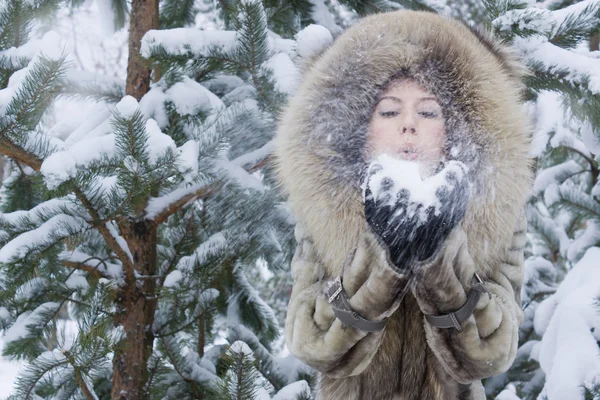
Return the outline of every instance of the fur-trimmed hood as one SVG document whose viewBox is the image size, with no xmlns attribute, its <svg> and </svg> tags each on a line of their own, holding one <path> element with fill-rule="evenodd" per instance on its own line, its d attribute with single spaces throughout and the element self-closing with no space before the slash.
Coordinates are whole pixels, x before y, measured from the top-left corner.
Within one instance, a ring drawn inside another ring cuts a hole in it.
<svg viewBox="0 0 600 400">
<path fill-rule="evenodd" d="M 281 116 L 276 137 L 275 164 L 281 188 L 288 198 L 291 211 L 314 241 L 317 253 L 332 274 L 336 273 L 350 249 L 354 246 L 365 222 L 360 184 L 366 162 L 361 155 L 366 141 L 368 121 L 380 89 L 390 77 L 400 72 L 411 77 L 437 96 L 445 113 L 447 142 L 446 153 L 468 165 L 474 189 L 463 225 L 468 237 L 469 249 L 478 268 L 489 271 L 495 268 L 501 252 L 512 238 L 514 226 L 527 198 L 532 178 L 529 159 L 530 125 L 522 106 L 520 78 L 524 71 L 507 50 L 485 35 L 474 31 L 460 22 L 427 12 L 398 11 L 368 16 L 341 35 L 307 67 L 298 90 L 290 99 Z"/>
</svg>

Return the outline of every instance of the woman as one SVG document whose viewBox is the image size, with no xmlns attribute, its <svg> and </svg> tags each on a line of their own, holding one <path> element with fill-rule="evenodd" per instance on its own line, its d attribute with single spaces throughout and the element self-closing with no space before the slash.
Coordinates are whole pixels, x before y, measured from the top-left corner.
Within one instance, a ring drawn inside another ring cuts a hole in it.
<svg viewBox="0 0 600 400">
<path fill-rule="evenodd" d="M 288 348 L 297 357 L 320 372 L 318 399 L 406 399 L 485 399 L 480 379 L 506 371 L 514 360 L 522 314 L 520 305 L 525 227 L 523 210 L 531 180 L 528 155 L 530 129 L 521 105 L 521 68 L 502 47 L 458 22 L 427 13 L 400 11 L 369 16 L 345 32 L 308 67 L 298 92 L 290 100 L 282 116 L 276 139 L 276 158 L 279 178 L 298 223 L 295 232 L 298 246 L 292 262 L 294 285 L 286 318 L 285 335 Z M 394 197 L 387 180 L 402 185 L 401 179 L 372 179 L 391 172 L 374 164 L 382 153 L 420 163 L 422 175 L 444 178 L 447 184 L 436 192 L 436 211 L 418 220 L 405 211 L 419 208 L 407 190 Z"/>
</svg>

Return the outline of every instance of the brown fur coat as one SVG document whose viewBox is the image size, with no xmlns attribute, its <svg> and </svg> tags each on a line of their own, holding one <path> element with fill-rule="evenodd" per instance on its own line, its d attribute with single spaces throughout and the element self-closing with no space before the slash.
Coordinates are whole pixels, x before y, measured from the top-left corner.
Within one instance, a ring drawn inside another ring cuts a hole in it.
<svg viewBox="0 0 600 400">
<path fill-rule="evenodd" d="M 318 399 L 331 400 L 371 399 L 376 400 L 485 399 L 480 379 L 505 371 L 514 360 L 518 338 L 518 327 L 523 318 L 520 305 L 525 227 L 523 209 L 531 183 L 530 162 L 527 155 L 531 131 L 523 110 L 520 97 L 522 68 L 503 47 L 459 22 L 428 13 L 399 11 L 368 16 L 345 32 L 307 67 L 300 86 L 283 111 L 276 139 L 276 165 L 281 184 L 298 223 L 296 229 L 297 249 L 292 262 L 294 284 L 285 325 L 286 345 L 294 355 L 320 372 Z M 396 272 L 365 222 L 360 185 L 365 164 L 362 154 L 366 138 L 368 120 L 381 86 L 399 70 L 409 75 L 437 96 L 445 112 L 448 155 L 467 164 L 474 189 L 464 220 L 451 233 L 440 252 L 416 268 L 416 275 L 408 284 L 407 277 Z M 323 293 L 326 283 L 338 275 L 342 264 L 353 248 L 357 250 L 344 272 L 344 288 L 354 309 L 368 319 L 375 320 L 390 316 L 384 331 L 369 333 L 344 326 L 337 320 Z M 482 296 L 473 314 L 463 325 L 463 330 L 433 328 L 424 318 L 424 314 L 440 315 L 459 308 L 465 301 L 475 271 L 483 278 L 493 297 Z M 472 383 L 470 390 L 459 397 L 457 383 Z M 409 284 L 409 293 L 399 302 L 398 293 Z"/>
</svg>

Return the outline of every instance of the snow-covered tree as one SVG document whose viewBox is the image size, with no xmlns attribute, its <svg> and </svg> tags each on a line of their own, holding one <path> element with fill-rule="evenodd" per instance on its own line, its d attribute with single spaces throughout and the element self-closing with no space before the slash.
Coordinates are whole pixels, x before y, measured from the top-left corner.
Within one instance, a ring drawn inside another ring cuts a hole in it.
<svg viewBox="0 0 600 400">
<path fill-rule="evenodd" d="M 129 19 L 129 56 L 126 82 L 76 70 L 68 55 L 61 51 L 60 38 L 50 30 L 40 39 L 26 35 L 34 24 L 59 7 L 79 4 L 55 0 L 46 14 L 42 2 L 5 2 L 0 11 L 2 96 L 0 102 L 0 153 L 7 158 L 1 192 L 0 236 L 0 326 L 4 331 L 4 357 L 29 361 L 19 378 L 12 398 L 112 398 L 116 399 L 215 398 L 245 398 L 242 393 L 287 399 L 308 397 L 311 372 L 292 357 L 276 358 L 272 348 L 281 331 L 278 319 L 248 278 L 259 264 L 275 270 L 287 267 L 293 248 L 293 221 L 275 190 L 268 161 L 277 112 L 297 80 L 293 60 L 307 54 L 315 40 L 331 41 L 329 31 L 314 26 L 292 40 L 297 31 L 313 21 L 310 3 L 281 4 L 256 1 L 227 2 L 213 10 L 198 8 L 198 2 L 159 2 L 132 1 Z M 61 113 L 54 100 L 65 97 L 96 101 L 99 106 L 76 126 L 67 122 L 74 116 Z M 199 16 L 213 15 L 222 29 L 207 31 L 187 26 Z M 116 27 L 126 2 L 111 2 Z"/>
<path fill-rule="evenodd" d="M 29 362 L 18 380 L 13 398 L 216 399 L 308 399 L 315 375 L 292 356 L 276 356 L 291 280 L 287 269 L 294 245 L 292 220 L 274 186 L 269 155 L 278 111 L 298 82 L 300 65 L 362 15 L 404 8 L 419 9 L 462 18 L 469 24 L 487 25 L 495 35 L 513 46 L 531 70 L 524 95 L 535 121 L 533 154 L 538 172 L 527 213 L 531 238 L 522 297 L 527 319 L 521 329 L 519 354 L 511 371 L 486 381 L 487 395 L 501 399 L 553 399 L 600 398 L 600 306 L 593 299 L 600 297 L 600 278 L 596 266 L 600 252 L 600 184 L 598 180 L 600 144 L 600 63 L 597 50 L 600 2 L 488 0 L 484 1 L 404 0 L 296 0 L 287 2 L 250 0 L 216 2 L 205 0 L 103 1 L 103 20 L 114 30 L 129 27 L 129 56 L 125 81 L 93 71 L 80 71 L 87 64 L 63 52 L 52 22 L 60 7 L 81 7 L 82 0 L 8 0 L 0 4 L 0 151 L 3 171 L 0 192 L 0 327 L 4 332 L 4 356 Z M 82 108 L 83 116 L 66 114 L 55 100 L 68 98 L 95 104 L 95 108 Z"/>
<path fill-rule="evenodd" d="M 527 207 L 530 239 L 522 298 L 526 319 L 520 330 L 520 346 L 515 363 L 507 373 L 488 380 L 486 386 L 488 394 L 492 397 L 502 391 L 497 399 L 579 399 L 598 398 L 598 380 L 600 376 L 600 349 L 598 345 L 600 325 L 600 310 L 595 301 L 600 295 L 600 281 L 597 270 L 600 240 L 599 220 L 600 214 L 600 199 L 598 195 L 598 166 L 600 147 L 600 61 L 594 39 L 600 29 L 600 3 L 596 1 L 547 1 L 543 3 L 486 0 L 490 24 L 496 35 L 512 45 L 532 73 L 524 79 L 527 85 L 526 96 L 534 122 L 534 134 L 531 154 L 535 160 L 536 176 L 531 199 Z"/>
</svg>

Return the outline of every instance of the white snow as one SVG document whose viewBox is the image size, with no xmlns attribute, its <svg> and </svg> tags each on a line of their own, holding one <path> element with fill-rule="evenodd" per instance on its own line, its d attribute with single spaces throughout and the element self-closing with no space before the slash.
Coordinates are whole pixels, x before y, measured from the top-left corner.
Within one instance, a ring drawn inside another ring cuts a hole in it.
<svg viewBox="0 0 600 400">
<path fill-rule="evenodd" d="M 196 192 L 206 186 L 205 184 L 194 184 L 184 188 L 179 188 L 171 191 L 162 196 L 150 198 L 146 208 L 146 218 L 151 219 L 155 218 L 159 214 L 166 209 L 172 204 L 183 198 Z"/>
<path fill-rule="evenodd" d="M 167 275 L 164 281 L 164 287 L 172 287 L 176 285 L 183 277 L 182 273 L 178 270 L 174 270 Z"/>
<path fill-rule="evenodd" d="M 310 388 L 307 382 L 303 380 L 294 382 L 282 388 L 273 398 L 273 400 L 295 400 L 298 396 L 302 395 L 306 396 L 310 394 Z"/>
<path fill-rule="evenodd" d="M 204 311 L 205 310 L 207 309 L 209 305 L 213 303 L 218 297 L 220 293 L 217 289 L 213 288 L 209 288 L 201 292 L 198 296 L 200 300 L 200 309 Z"/>
<path fill-rule="evenodd" d="M 171 101 L 180 115 L 195 115 L 201 112 L 207 112 L 217 110 L 225 107 L 221 99 L 214 94 L 202 85 L 186 76 L 184 76 L 182 81 L 177 83 L 172 86 L 165 92 L 167 101 Z"/>
<path fill-rule="evenodd" d="M 98 26 L 102 28 L 102 34 L 107 36 L 113 33 L 116 29 L 114 21 L 115 14 L 114 16 L 113 4 L 117 4 L 119 3 L 114 3 L 110 0 L 95 0 L 97 5 L 98 12 L 97 14 L 98 22 Z"/>
<path fill-rule="evenodd" d="M 131 119 L 136 111 L 138 110 L 138 103 L 136 99 L 132 96 L 126 95 L 116 104 L 116 108 L 119 112 L 124 118 Z"/>
<path fill-rule="evenodd" d="M 521 297 L 523 303 L 529 303 L 531 300 L 529 293 L 548 292 L 546 293 L 554 292 L 556 288 L 547 284 L 542 281 L 542 277 L 546 277 L 552 281 L 556 278 L 557 272 L 553 264 L 549 261 L 542 257 L 531 257 L 526 260 L 524 264 L 524 281 L 526 284 L 522 286 Z"/>
<path fill-rule="evenodd" d="M 153 118 L 161 128 L 166 128 L 169 124 L 167 112 L 165 104 L 167 96 L 159 85 L 155 83 L 151 83 L 150 90 L 143 96 L 139 102 L 139 106 L 146 118 Z"/>
<path fill-rule="evenodd" d="M 596 222 L 591 220 L 587 220 L 585 229 L 580 234 L 580 235 L 573 240 L 567 251 L 567 258 L 573 263 L 577 262 L 586 249 L 594 245 L 600 241 L 600 225 Z"/>
<path fill-rule="evenodd" d="M 24 367 L 25 363 L 21 361 L 9 361 L 4 359 L 0 356 L 0 396 L 4 397 L 9 395 L 14 388 L 14 383 Z M 1 335 L 0 336 L 0 355 L 2 351 L 3 351 L 4 345 Z"/>
<path fill-rule="evenodd" d="M 544 391 L 549 400 L 584 399 L 582 384 L 600 374 L 600 350 L 593 332 L 600 330 L 600 314 L 594 300 L 600 296 L 600 269 L 597 264 L 600 259 L 600 248 L 591 247 L 567 275 L 555 294 L 545 300 L 538 306 L 534 320 L 535 332 L 543 336 L 539 346 L 539 362 L 547 377 Z"/>
<path fill-rule="evenodd" d="M 88 139 L 94 137 L 99 137 L 108 135 L 112 133 L 112 127 L 110 123 L 111 112 L 107 104 L 101 103 L 90 109 L 88 113 L 85 113 L 84 117 L 65 140 L 65 146 L 70 147 L 79 141 Z"/>
<path fill-rule="evenodd" d="M 295 35 L 296 43 L 296 47 L 295 49 L 298 55 L 303 58 L 308 58 L 322 50 L 328 46 L 334 41 L 331 32 L 325 27 L 320 25 L 310 24 Z"/>
<path fill-rule="evenodd" d="M 104 136 L 87 138 L 79 141 L 71 146 L 66 150 L 57 152 L 52 154 L 43 161 L 40 172 L 44 175 L 44 180 L 49 189 L 54 189 L 67 180 L 74 177 L 76 175 L 78 168 L 84 168 L 93 162 L 98 160 L 103 156 L 113 156 L 116 151 L 115 134 L 109 134 Z"/>
<path fill-rule="evenodd" d="M 554 70 L 564 70 L 568 71 L 565 79 L 575 82 L 580 82 L 589 77 L 588 88 L 595 94 L 600 94 L 600 76 L 597 72 L 600 67 L 600 59 L 596 59 L 591 57 L 561 48 L 549 42 L 547 38 L 542 36 L 530 36 L 525 38 L 517 36 L 514 40 L 514 46 L 519 50 L 526 61 L 531 62 L 541 62 L 548 68 Z"/>
<path fill-rule="evenodd" d="M 532 191 L 534 195 L 537 195 L 544 190 L 551 184 L 556 182 L 558 180 L 564 181 L 568 177 L 572 176 L 576 173 L 582 171 L 583 169 L 575 160 L 569 160 L 565 162 L 539 171 L 536 175 Z"/>
<path fill-rule="evenodd" d="M 289 55 L 293 54 L 293 50 L 295 45 L 295 41 L 291 39 L 285 39 L 281 37 L 281 36 L 270 30 L 267 30 L 267 42 L 269 49 L 271 49 L 273 53 L 277 53 L 281 52 L 285 53 Z"/>
<path fill-rule="evenodd" d="M 218 233 L 211 235 L 207 240 L 200 244 L 193 254 L 189 256 L 185 256 L 181 258 L 176 268 L 183 271 L 192 271 L 195 263 L 202 264 L 206 261 L 208 257 L 218 254 L 228 247 L 228 243 L 223 233 L 219 232 Z"/>
<path fill-rule="evenodd" d="M 39 227 L 21 234 L 3 246 L 0 250 L 0 262 L 10 262 L 11 260 L 23 257 L 28 252 L 30 248 L 38 246 L 43 247 L 50 243 L 54 243 L 53 239 L 54 235 L 65 236 L 69 235 L 72 231 L 80 231 L 86 228 L 87 224 L 83 219 L 70 216 L 64 214 L 60 214 L 51 218 Z"/>
<path fill-rule="evenodd" d="M 319 25 L 323 26 L 333 33 L 336 34 L 340 33 L 343 29 L 336 23 L 335 19 L 327 6 L 323 0 L 309 0 L 313 6 L 311 16 L 314 21 Z"/>
<path fill-rule="evenodd" d="M 229 52 L 235 47 L 236 31 L 204 31 L 192 28 L 177 28 L 166 30 L 151 30 L 146 33 L 142 39 L 140 54 L 146 58 L 150 57 L 152 47 L 160 45 L 170 54 L 175 55 L 183 55 L 187 54 L 191 51 L 192 55 L 199 56 L 206 56 L 210 47 L 215 46 L 219 47 L 222 51 Z"/>
<path fill-rule="evenodd" d="M 41 203 L 29 210 L 21 210 L 8 213 L 0 213 L 0 220 L 4 223 L 19 224 L 19 220 L 25 218 L 29 219 L 32 223 L 41 224 L 43 215 L 60 213 L 62 208 L 68 207 L 72 204 L 70 199 L 64 198 L 55 198 Z"/>
<path fill-rule="evenodd" d="M 237 183 L 246 188 L 256 190 L 260 192 L 264 192 L 265 188 L 260 180 L 246 171 L 246 170 L 236 165 L 230 161 L 224 159 L 220 159 L 215 162 L 217 168 L 221 169 L 231 180 L 235 180 Z"/>
<path fill-rule="evenodd" d="M 17 47 L 11 47 L 5 50 L 0 51 L 0 57 L 5 57 L 14 60 L 21 58 L 32 59 L 38 51 L 44 48 L 46 44 L 56 43 L 56 39 L 57 35 L 54 31 L 49 31 L 44 38 L 40 39 L 34 39 L 29 41 L 21 46 Z"/>
<path fill-rule="evenodd" d="M 594 130 L 590 123 L 585 123 L 581 128 L 580 132 L 581 138 L 585 146 L 589 151 L 595 155 L 600 155 L 600 140 Z"/>
<path fill-rule="evenodd" d="M 276 90 L 289 95 L 293 93 L 299 82 L 299 74 L 296 67 L 288 55 L 284 53 L 277 53 L 268 59 L 264 64 L 264 66 L 270 69 L 273 73 L 275 80 L 275 86 Z"/>
<path fill-rule="evenodd" d="M 33 277 L 22 284 L 16 289 L 14 300 L 17 302 L 23 302 L 31 300 L 35 296 L 43 290 L 47 288 L 50 283 L 48 279 L 44 277 Z"/>
<path fill-rule="evenodd" d="M 387 205 L 394 205 L 398 194 L 403 189 L 409 190 L 411 203 L 415 205 L 407 210 L 408 215 L 414 215 L 417 211 L 419 219 L 423 222 L 427 217 L 424 211 L 431 206 L 435 208 L 435 215 L 439 214 L 441 205 L 435 191 L 443 187 L 448 187 L 451 191 L 453 187 L 446 179 L 446 173 L 453 172 L 458 180 L 462 179 L 464 172 L 461 162 L 450 161 L 444 169 L 435 175 L 422 179 L 419 163 L 398 159 L 384 153 L 380 155 L 370 163 L 368 184 L 376 201 L 385 197 L 380 192 L 383 179 L 389 179 L 393 180 L 393 187 L 385 194 L 390 194 Z M 381 165 L 382 169 L 371 174 L 372 169 L 377 165 Z M 367 184 L 367 179 L 363 184 L 363 198 Z M 416 209 L 417 205 L 422 205 L 422 209 Z"/>
<path fill-rule="evenodd" d="M 5 331 L 3 339 L 5 344 L 13 341 L 25 338 L 31 335 L 30 328 L 29 326 L 39 326 L 42 321 L 39 319 L 41 318 L 40 314 L 52 311 L 57 311 L 60 306 L 60 303 L 54 302 L 47 302 L 42 304 L 32 311 L 27 311 L 19 315 L 14 323 Z"/>
<path fill-rule="evenodd" d="M 64 251 L 59 254 L 59 258 L 62 260 L 74 262 L 79 263 L 83 263 L 93 268 L 97 268 L 100 272 L 112 278 L 119 279 L 122 277 L 122 269 L 121 265 L 112 263 L 105 261 L 100 260 L 87 254 L 80 251 Z"/>
<path fill-rule="evenodd" d="M 240 156 L 230 162 L 236 165 L 242 167 L 249 165 L 254 164 L 260 160 L 265 159 L 268 155 L 274 151 L 275 146 L 273 139 L 264 145 L 260 148 Z"/>
<path fill-rule="evenodd" d="M 231 345 L 229 350 L 235 353 L 241 353 L 245 355 L 246 356 L 253 357 L 253 353 L 252 351 L 247 344 L 240 340 L 239 340 L 237 341 L 236 341 Z"/>
<path fill-rule="evenodd" d="M 65 285 L 70 288 L 73 289 L 85 289 L 89 288 L 89 285 L 85 276 L 78 274 L 73 274 L 65 281 Z"/>
<path fill-rule="evenodd" d="M 515 387 L 511 384 L 496 397 L 495 400 L 522 400 L 517 396 Z"/>
<path fill-rule="evenodd" d="M 189 174 L 188 178 L 188 182 L 191 182 L 194 177 L 198 174 L 199 164 L 199 146 L 197 142 L 193 140 L 190 140 L 178 148 L 178 168 L 180 172 Z"/>
<path fill-rule="evenodd" d="M 169 151 L 174 152 L 177 148 L 173 139 L 168 135 L 163 133 L 157 123 L 154 119 L 148 119 L 145 126 L 148 137 L 146 144 L 149 154 L 149 160 L 152 164 L 156 163 L 159 158 Z"/>
</svg>

